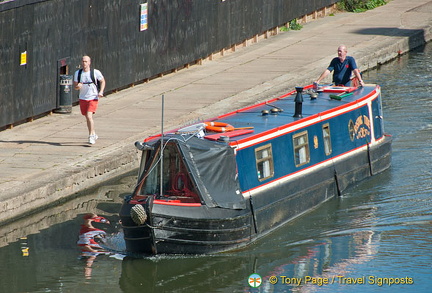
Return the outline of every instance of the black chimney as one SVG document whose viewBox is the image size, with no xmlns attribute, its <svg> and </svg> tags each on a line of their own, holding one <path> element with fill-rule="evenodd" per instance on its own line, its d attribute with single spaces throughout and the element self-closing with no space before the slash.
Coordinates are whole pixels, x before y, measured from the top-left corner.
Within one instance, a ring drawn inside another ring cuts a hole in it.
<svg viewBox="0 0 432 293">
<path fill-rule="evenodd" d="M 300 118 L 302 118 L 302 108 L 303 98 L 302 94 L 303 90 L 303 87 L 297 87 L 295 88 L 297 92 L 294 102 L 295 100 L 295 112 L 293 117 Z"/>
</svg>

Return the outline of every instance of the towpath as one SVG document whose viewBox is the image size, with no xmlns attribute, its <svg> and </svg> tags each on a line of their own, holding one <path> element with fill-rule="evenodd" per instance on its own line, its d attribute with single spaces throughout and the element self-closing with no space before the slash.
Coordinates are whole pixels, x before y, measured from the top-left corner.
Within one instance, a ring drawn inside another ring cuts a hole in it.
<svg viewBox="0 0 432 293">
<path fill-rule="evenodd" d="M 0 132 L 0 223 L 4 222 L 65 198 L 83 189 L 91 187 L 138 167 L 138 154 L 134 147 L 134 142 L 161 131 L 161 95 L 165 98 L 164 122 L 165 130 L 195 121 L 208 118 L 279 95 L 298 86 L 309 84 L 315 80 L 336 54 L 337 46 L 342 43 L 348 46 L 348 54 L 355 57 L 362 72 L 395 58 L 399 55 L 432 40 L 432 0 L 393 0 L 386 5 L 364 13 L 338 13 L 334 16 L 328 16 L 305 24 L 301 30 L 284 32 L 241 48 L 222 57 L 206 60 L 202 63 L 107 96 L 100 101 L 100 106 L 95 117 L 96 128 L 99 138 L 96 145 L 87 145 L 86 124 L 77 107 L 73 108 L 72 114 L 55 114 Z M 374 83 L 365 74 L 365 82 Z"/>
</svg>

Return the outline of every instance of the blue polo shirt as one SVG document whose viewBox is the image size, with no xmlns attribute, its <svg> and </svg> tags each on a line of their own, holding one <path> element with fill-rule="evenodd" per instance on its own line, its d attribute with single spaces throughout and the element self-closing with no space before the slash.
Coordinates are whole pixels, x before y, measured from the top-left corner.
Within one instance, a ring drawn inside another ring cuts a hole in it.
<svg viewBox="0 0 432 293">
<path fill-rule="evenodd" d="M 353 70 L 358 68 L 357 67 L 357 66 L 354 58 L 350 56 L 346 56 L 345 61 L 341 62 L 338 57 L 334 58 L 327 69 L 331 72 L 334 71 L 333 76 L 333 81 L 335 85 L 345 85 L 349 86 L 350 78 Z"/>
</svg>

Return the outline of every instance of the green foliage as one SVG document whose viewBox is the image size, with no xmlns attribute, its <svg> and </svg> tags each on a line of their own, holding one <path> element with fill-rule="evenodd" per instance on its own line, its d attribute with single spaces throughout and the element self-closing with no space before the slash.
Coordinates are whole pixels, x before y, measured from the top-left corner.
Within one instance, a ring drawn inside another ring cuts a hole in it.
<svg viewBox="0 0 432 293">
<path fill-rule="evenodd" d="M 298 23 L 297 24 L 297 19 L 293 19 L 295 20 L 292 20 L 284 26 L 279 27 L 279 30 L 282 32 L 286 32 L 290 30 L 299 30 L 303 28 L 303 26 Z"/>
<path fill-rule="evenodd" d="M 350 12 L 363 12 L 367 10 L 370 10 L 383 5 L 388 4 L 386 3 L 390 0 L 343 0 L 339 2 L 338 1 L 337 6 L 340 10 L 344 10 Z"/>
<path fill-rule="evenodd" d="M 298 23 L 297 24 L 297 19 L 293 19 L 295 20 L 291 20 L 289 23 L 289 28 L 293 30 L 299 30 L 303 28 L 303 26 Z"/>
</svg>

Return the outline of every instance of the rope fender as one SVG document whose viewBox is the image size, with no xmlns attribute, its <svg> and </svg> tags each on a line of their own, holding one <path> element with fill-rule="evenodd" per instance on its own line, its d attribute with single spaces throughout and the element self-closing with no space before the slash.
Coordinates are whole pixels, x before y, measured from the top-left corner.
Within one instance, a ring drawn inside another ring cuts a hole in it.
<svg viewBox="0 0 432 293">
<path fill-rule="evenodd" d="M 133 221 L 138 225 L 143 225 L 147 219 L 147 214 L 144 208 L 141 204 L 135 204 L 131 209 L 130 214 Z"/>
</svg>

